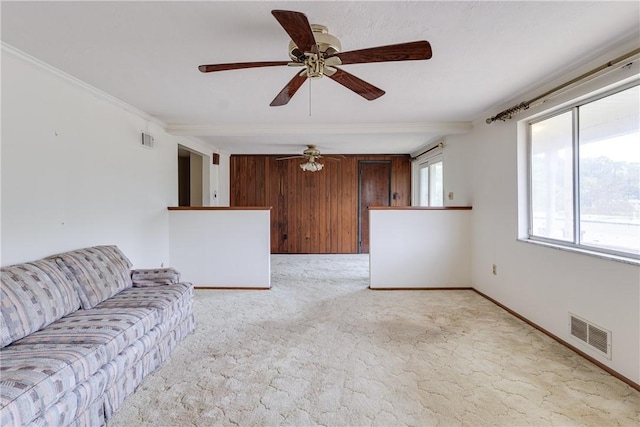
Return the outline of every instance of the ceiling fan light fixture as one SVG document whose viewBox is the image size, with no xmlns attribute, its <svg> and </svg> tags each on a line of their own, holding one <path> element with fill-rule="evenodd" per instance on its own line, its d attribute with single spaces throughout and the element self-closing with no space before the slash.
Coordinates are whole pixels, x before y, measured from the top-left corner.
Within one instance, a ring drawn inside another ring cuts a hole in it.
<svg viewBox="0 0 640 427">
<path fill-rule="evenodd" d="M 307 70 L 307 77 L 314 79 L 321 78 L 324 73 L 324 61 L 321 56 L 312 53 L 310 54 L 304 54 L 308 56 L 306 57 L 305 63 Z"/>
<path fill-rule="evenodd" d="M 322 170 L 323 166 L 323 164 L 322 163 L 307 161 L 307 162 L 300 164 L 300 167 L 303 171 L 314 172 Z"/>
</svg>

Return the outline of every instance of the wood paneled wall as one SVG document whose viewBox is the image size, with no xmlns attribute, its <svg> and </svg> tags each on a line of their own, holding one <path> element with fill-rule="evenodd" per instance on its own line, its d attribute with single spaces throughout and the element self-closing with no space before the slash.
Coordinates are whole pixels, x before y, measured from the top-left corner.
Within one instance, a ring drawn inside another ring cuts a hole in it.
<svg viewBox="0 0 640 427">
<path fill-rule="evenodd" d="M 230 159 L 231 206 L 271 206 L 271 253 L 358 253 L 358 162 L 364 160 L 391 161 L 391 180 L 392 206 L 409 206 L 411 198 L 411 170 L 410 157 L 406 155 L 348 155 L 338 161 L 323 159 L 324 169 L 318 172 L 306 172 L 299 169 L 303 159 L 275 160 L 284 156 L 262 155 L 232 155 Z"/>
</svg>

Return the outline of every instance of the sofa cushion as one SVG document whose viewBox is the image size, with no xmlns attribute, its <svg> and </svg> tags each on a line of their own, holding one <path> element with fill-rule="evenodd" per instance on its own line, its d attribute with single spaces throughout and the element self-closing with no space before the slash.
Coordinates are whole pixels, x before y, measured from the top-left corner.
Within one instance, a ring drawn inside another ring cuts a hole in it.
<svg viewBox="0 0 640 427">
<path fill-rule="evenodd" d="M 91 310 L 80 310 L 7 347 L 0 352 L 0 375 L 3 385 L 0 392 L 0 425 L 24 425 L 39 417 L 49 417 L 57 411 L 52 408 L 63 395 L 73 392 L 76 396 L 75 404 L 79 412 L 83 411 L 122 375 L 156 345 L 163 331 L 156 323 L 157 315 L 154 310 L 146 308 L 112 309 L 95 308 Z M 98 381 L 95 388 L 90 381 Z"/>
<path fill-rule="evenodd" d="M 130 272 L 132 262 L 115 246 L 97 246 L 94 247 L 76 250 L 53 256 L 61 266 L 68 268 L 74 279 L 83 309 L 89 309 L 124 289 L 132 287 Z"/>
<path fill-rule="evenodd" d="M 193 287 L 191 283 L 184 282 L 175 284 L 163 285 L 158 285 L 151 287 L 140 288 L 134 287 L 123 291 L 111 298 L 99 304 L 96 308 L 118 308 L 123 309 L 139 307 L 145 307 L 154 309 L 158 314 L 160 323 L 168 322 L 172 319 L 176 321 L 181 321 L 184 313 L 192 311 L 193 297 Z"/>
<path fill-rule="evenodd" d="M 91 310 L 79 310 L 53 323 L 46 328 L 30 335 L 14 343 L 14 345 L 33 345 L 37 344 L 53 346 L 63 344 L 93 345 L 101 347 L 105 353 L 106 361 L 111 360 L 128 346 L 137 340 L 158 324 L 159 315 L 155 310 L 148 308 L 111 308 L 99 309 L 95 308 Z"/>
<path fill-rule="evenodd" d="M 22 338 L 77 310 L 80 304 L 78 295 L 72 283 L 55 262 L 51 260 L 42 260 L 34 262 L 21 264 L 1 268 L 0 305 L 3 319 L 0 323 L 0 345 L 3 347 L 18 339 Z"/>
<path fill-rule="evenodd" d="M 0 390 L 0 425 L 23 425 L 42 415 L 45 410 L 65 393 L 72 390 L 115 358 L 129 346 L 135 345 L 157 325 L 158 316 L 155 310 L 147 308 L 111 309 L 79 310 L 50 324 L 47 328 L 31 334 L 0 350 L 0 376 L 2 383 Z"/>
<path fill-rule="evenodd" d="M 105 395 L 107 384 L 107 379 L 105 373 L 101 369 L 71 391 L 67 392 L 41 415 L 29 423 L 29 427 L 43 427 L 56 426 L 79 427 L 94 427 L 106 426 L 104 414 Z"/>
<path fill-rule="evenodd" d="M 38 345 L 11 345 L 0 352 L 0 375 L 2 382 L 0 389 L 0 426 L 25 425 L 41 415 L 64 395 L 98 371 L 107 361 L 104 352 L 94 345 L 71 345 L 46 346 Z"/>
</svg>

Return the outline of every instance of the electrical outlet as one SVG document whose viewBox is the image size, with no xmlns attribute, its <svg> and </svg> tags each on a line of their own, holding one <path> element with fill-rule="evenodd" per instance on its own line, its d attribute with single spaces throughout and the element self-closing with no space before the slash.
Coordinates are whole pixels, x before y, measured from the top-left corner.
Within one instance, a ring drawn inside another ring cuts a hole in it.
<svg viewBox="0 0 640 427">
<path fill-rule="evenodd" d="M 497 275 L 497 266 L 498 265 L 494 264 L 492 266 L 492 271 L 493 275 Z"/>
</svg>

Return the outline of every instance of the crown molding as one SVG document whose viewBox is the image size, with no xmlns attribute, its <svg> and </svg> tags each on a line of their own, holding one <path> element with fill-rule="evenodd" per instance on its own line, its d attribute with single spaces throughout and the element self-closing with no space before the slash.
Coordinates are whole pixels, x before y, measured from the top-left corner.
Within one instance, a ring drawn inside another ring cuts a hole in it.
<svg viewBox="0 0 640 427">
<path fill-rule="evenodd" d="M 165 129 L 169 134 L 187 136 L 241 136 L 264 135 L 293 135 L 314 133 L 318 135 L 337 134 L 394 134 L 417 133 L 441 134 L 445 135 L 469 133 L 473 127 L 472 122 L 426 122 L 424 123 L 374 123 L 352 124 L 271 124 L 235 125 L 209 125 L 187 124 L 168 124 Z"/>
<path fill-rule="evenodd" d="M 92 95 L 124 111 L 134 115 L 150 123 L 158 126 L 164 130 L 167 126 L 165 122 L 99 89 L 47 63 L 24 52 L 0 40 L 0 47 L 3 55 L 9 54 L 38 68 L 50 74 L 55 76 L 79 89 Z M 194 136 L 185 135 L 186 139 L 198 145 L 208 147 L 208 151 L 219 149 L 215 146 Z"/>
<path fill-rule="evenodd" d="M 168 125 L 165 122 L 93 86 L 45 62 L 22 51 L 10 45 L 3 41 L 0 41 L 2 54 L 9 54 L 59 78 L 64 81 L 76 87 L 129 113 L 133 114 L 149 122 L 164 128 Z"/>
</svg>

